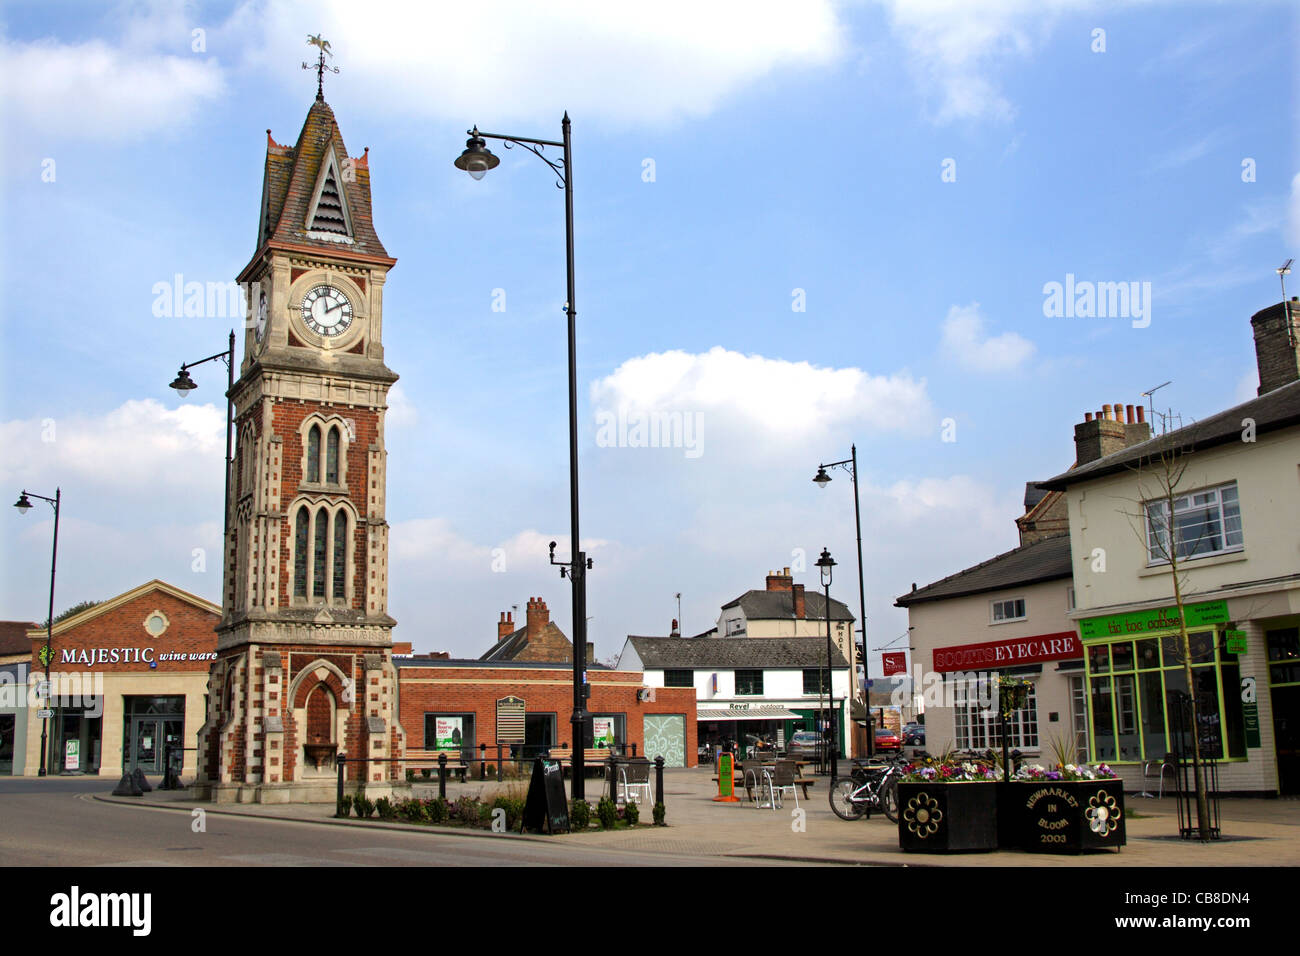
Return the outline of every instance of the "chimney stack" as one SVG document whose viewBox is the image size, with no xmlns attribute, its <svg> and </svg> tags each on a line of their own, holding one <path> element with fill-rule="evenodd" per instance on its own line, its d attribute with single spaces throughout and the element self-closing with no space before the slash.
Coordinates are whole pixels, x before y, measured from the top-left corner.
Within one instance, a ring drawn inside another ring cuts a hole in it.
<svg viewBox="0 0 1300 956">
<path fill-rule="evenodd" d="M 1150 426 L 1144 422 L 1144 413 L 1141 406 L 1117 404 L 1104 404 L 1099 412 L 1085 414 L 1084 421 L 1075 426 L 1076 466 L 1081 466 L 1145 441 L 1151 437 Z"/>
<path fill-rule="evenodd" d="M 1256 349 L 1258 373 L 1260 382 L 1257 394 L 1262 395 L 1300 379 L 1300 331 L 1296 328 L 1300 319 L 1300 300 L 1293 296 L 1288 302 L 1282 302 L 1257 312 L 1251 319 Z"/>
<path fill-rule="evenodd" d="M 670 637 L 680 637 L 679 629 L 679 625 L 677 619 L 672 619 Z"/>
<path fill-rule="evenodd" d="M 527 639 L 530 644 L 539 639 L 549 623 L 549 613 L 546 603 L 539 597 L 534 598 L 530 597 L 526 611 L 526 617 Z"/>
<path fill-rule="evenodd" d="M 792 579 L 788 568 L 784 568 L 782 573 L 774 571 L 769 572 L 766 579 L 766 590 L 770 592 L 773 591 L 788 591 L 792 589 Z"/>
<path fill-rule="evenodd" d="M 515 629 L 512 617 L 512 612 L 503 612 L 500 613 L 500 618 L 498 624 L 498 641 L 504 640 L 512 634 Z"/>
<path fill-rule="evenodd" d="M 793 598 L 794 615 L 796 619 L 805 619 L 805 584 L 796 584 L 792 586 Z"/>
</svg>

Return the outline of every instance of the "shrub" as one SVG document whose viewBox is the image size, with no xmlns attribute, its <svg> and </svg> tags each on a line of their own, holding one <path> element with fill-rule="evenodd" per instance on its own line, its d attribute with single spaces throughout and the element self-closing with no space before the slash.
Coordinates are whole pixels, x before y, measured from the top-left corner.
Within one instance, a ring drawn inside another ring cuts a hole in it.
<svg viewBox="0 0 1300 956">
<path fill-rule="evenodd" d="M 639 809 L 637 805 L 634 801 L 628 801 L 625 806 L 625 820 L 629 826 L 636 826 L 639 822 Z"/>
<path fill-rule="evenodd" d="M 659 802 L 654 805 L 652 812 L 654 825 L 659 826 L 666 826 L 665 820 L 666 814 L 666 808 L 664 803 Z"/>
<path fill-rule="evenodd" d="M 407 768 L 405 772 L 405 778 L 407 782 L 414 782 L 415 778 L 415 769 Z"/>
<path fill-rule="evenodd" d="M 610 830 L 616 827 L 618 812 L 616 803 L 607 796 L 603 796 L 597 804 L 596 813 L 601 829 Z"/>
<path fill-rule="evenodd" d="M 455 801 L 453 812 L 455 819 L 468 826 L 477 826 L 481 818 L 478 800 L 467 796 L 462 796 Z"/>
<path fill-rule="evenodd" d="M 386 797 L 380 797 L 376 803 L 376 808 L 381 819 L 388 820 L 394 819 L 397 815 L 397 811 L 396 807 L 390 799 Z"/>
<path fill-rule="evenodd" d="M 336 817 L 348 817 L 352 808 L 353 802 L 353 798 L 351 794 L 346 794 L 337 801 Z"/>
<path fill-rule="evenodd" d="M 523 816 L 525 801 L 508 795 L 503 794 L 496 797 L 491 806 L 491 810 L 504 809 L 506 813 L 506 830 L 514 832 L 518 828 Z"/>
<path fill-rule="evenodd" d="M 439 797 L 424 801 L 424 808 L 428 814 L 428 818 L 432 823 L 439 824 L 445 823 L 448 819 L 449 815 L 449 808 L 448 803 L 444 797 Z"/>
<path fill-rule="evenodd" d="M 375 804 L 364 796 L 364 791 L 360 791 L 355 795 L 353 803 L 354 808 L 358 817 L 363 819 L 373 816 L 375 809 Z"/>
<path fill-rule="evenodd" d="M 591 818 L 591 806 L 587 801 L 580 799 L 573 801 L 570 808 L 570 821 L 572 829 L 580 831 L 585 830 L 590 826 Z"/>
<path fill-rule="evenodd" d="M 427 780 L 431 778 L 432 768 L 421 768 L 420 772 L 423 778 Z"/>
</svg>

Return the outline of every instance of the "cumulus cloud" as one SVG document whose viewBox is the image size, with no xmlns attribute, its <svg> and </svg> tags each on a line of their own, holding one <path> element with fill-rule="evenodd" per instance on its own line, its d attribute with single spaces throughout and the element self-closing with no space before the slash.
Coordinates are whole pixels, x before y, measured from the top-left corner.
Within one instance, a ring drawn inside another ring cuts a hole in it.
<svg viewBox="0 0 1300 956">
<path fill-rule="evenodd" d="M 48 38 L 25 43 L 0 37 L 0 58 L 6 65 L 0 73 L 0 118 L 10 135 L 45 140 L 63 138 L 120 141 L 167 129 L 190 118 L 204 103 L 217 97 L 225 87 L 221 69 L 216 59 L 168 55 L 116 45 L 97 39 L 79 43 L 63 43 Z"/>
<path fill-rule="evenodd" d="M 328 37 L 348 73 L 349 94 L 365 98 L 374 108 L 402 115 L 448 118 L 467 124 L 480 116 L 483 123 L 551 115 L 564 108 L 583 120 L 660 121 L 708 115 L 725 99 L 778 69 L 819 67 L 835 61 L 845 49 L 844 30 L 831 0 L 720 0 L 705 4 L 684 0 L 664 0 L 651 6 L 592 0 L 556 0 L 543 4 L 517 0 L 489 4 L 387 3 L 380 10 L 348 0 L 323 0 L 312 7 L 311 29 Z M 245 3 L 230 23 L 247 41 L 248 60 L 301 86 L 282 66 L 306 55 L 301 5 L 286 0 Z"/>
<path fill-rule="evenodd" d="M 645 413 L 672 410 L 705 413 L 709 422 L 734 423 L 775 436 L 795 437 L 850 423 L 869 431 L 923 432 L 933 419 L 924 379 L 915 380 L 906 372 L 876 376 L 854 367 L 828 368 L 756 355 L 745 355 L 719 346 L 699 355 L 678 350 L 630 358 L 607 376 L 592 383 L 591 400 L 598 413 L 623 409 Z"/>
<path fill-rule="evenodd" d="M 933 118 L 938 124 L 959 120 L 1010 120 L 1016 109 L 1003 93 L 996 79 L 1002 61 L 1027 56 L 1049 30 L 1052 21 L 1059 15 L 1098 6 L 1093 0 L 876 0 L 887 10 L 892 33 L 907 49 L 915 79 L 924 94 L 938 102 Z"/>
<path fill-rule="evenodd" d="M 980 312 L 979 302 L 964 306 L 951 306 L 942 328 L 942 347 L 945 353 L 968 369 L 984 372 L 996 372 L 1016 369 L 1036 352 L 1034 344 L 1012 331 L 996 336 L 988 336 L 985 331 L 985 321 Z"/>
</svg>

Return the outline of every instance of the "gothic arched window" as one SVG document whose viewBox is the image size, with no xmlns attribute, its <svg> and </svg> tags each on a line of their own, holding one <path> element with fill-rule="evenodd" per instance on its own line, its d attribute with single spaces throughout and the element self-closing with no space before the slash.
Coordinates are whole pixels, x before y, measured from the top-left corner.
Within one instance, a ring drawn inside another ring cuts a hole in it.
<svg viewBox="0 0 1300 956">
<path fill-rule="evenodd" d="M 295 533 L 294 566 L 294 596 L 303 598 L 307 597 L 307 576 L 308 562 L 309 528 L 310 519 L 307 507 L 303 506 L 299 510 L 297 515 Z"/>
<path fill-rule="evenodd" d="M 337 599 L 342 599 L 346 597 L 345 587 L 346 583 L 348 518 L 345 512 L 339 511 L 335 518 L 333 565 L 333 585 L 332 596 Z"/>
<path fill-rule="evenodd" d="M 325 597 L 326 591 L 326 572 L 329 512 L 324 508 L 320 508 L 316 514 L 312 568 L 313 576 L 312 597 Z"/>
<path fill-rule="evenodd" d="M 336 426 L 329 429 L 327 438 L 325 482 L 329 484 L 337 484 L 339 479 L 339 430 Z"/>
<path fill-rule="evenodd" d="M 306 472 L 303 481 L 315 483 L 320 482 L 320 450 L 321 432 L 319 426 L 313 425 L 308 433 Z"/>
</svg>

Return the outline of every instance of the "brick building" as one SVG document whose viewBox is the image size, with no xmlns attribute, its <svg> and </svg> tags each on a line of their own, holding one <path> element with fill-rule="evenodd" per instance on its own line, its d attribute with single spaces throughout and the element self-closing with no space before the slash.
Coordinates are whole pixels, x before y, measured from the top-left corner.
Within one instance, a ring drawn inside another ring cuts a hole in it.
<svg viewBox="0 0 1300 956">
<path fill-rule="evenodd" d="M 501 612 L 497 627 L 497 643 L 478 659 L 485 662 L 528 661 L 533 662 L 571 663 L 573 659 L 573 645 L 556 624 L 550 620 L 547 605 L 541 597 L 530 597 L 526 606 L 526 617 L 524 626 L 516 629 L 512 611 Z M 594 645 L 588 641 L 586 660 L 590 663 L 594 658 Z"/>
<path fill-rule="evenodd" d="M 205 600 L 156 579 L 54 624 L 51 645 L 54 654 L 50 667 L 53 717 L 49 720 L 49 773 L 79 773 L 115 777 L 138 766 L 150 775 L 161 774 L 167 745 L 188 748 L 175 763 L 185 775 L 195 771 L 194 737 L 203 720 L 208 671 L 216 654 L 219 608 Z M 23 775 L 34 776 L 39 770 L 42 721 L 27 715 Z M 43 627 L 28 630 L 28 682 L 37 683 L 45 676 L 40 654 L 47 637 Z"/>
<path fill-rule="evenodd" d="M 486 664 L 480 661 L 421 658 L 397 658 L 400 692 L 400 721 L 407 734 L 408 756 L 414 761 L 427 761 L 441 751 L 482 752 L 494 760 L 499 740 L 507 756 L 513 747 L 524 756 L 535 756 L 543 751 L 562 756 L 572 749 L 573 674 L 570 668 L 552 662 L 514 662 L 506 664 Z M 586 707 L 593 714 L 597 750 L 632 752 L 652 758 L 663 755 L 667 766 L 694 766 L 696 761 L 696 698 L 692 688 L 647 688 L 642 673 L 610 670 L 593 666 L 587 671 L 592 693 Z"/>
</svg>

